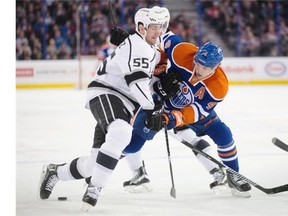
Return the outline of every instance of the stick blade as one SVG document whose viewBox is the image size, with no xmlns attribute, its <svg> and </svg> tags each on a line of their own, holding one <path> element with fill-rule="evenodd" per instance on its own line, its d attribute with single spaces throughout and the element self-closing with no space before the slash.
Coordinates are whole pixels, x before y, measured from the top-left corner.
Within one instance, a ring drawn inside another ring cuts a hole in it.
<svg viewBox="0 0 288 216">
<path fill-rule="evenodd" d="M 176 199 L 176 189 L 173 187 L 172 186 L 170 193 L 171 196 Z"/>
<path fill-rule="evenodd" d="M 285 151 L 288 151 L 288 145 L 283 142 L 279 139 L 275 137 L 273 138 L 272 139 L 272 143 L 278 147 Z"/>
</svg>

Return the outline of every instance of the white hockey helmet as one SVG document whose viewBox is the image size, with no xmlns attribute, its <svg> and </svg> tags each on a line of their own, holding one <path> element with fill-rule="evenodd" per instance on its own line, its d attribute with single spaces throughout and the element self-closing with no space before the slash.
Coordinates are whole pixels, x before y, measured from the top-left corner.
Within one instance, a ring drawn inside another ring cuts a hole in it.
<svg viewBox="0 0 288 216">
<path fill-rule="evenodd" d="M 139 33 L 138 27 L 139 23 L 143 24 L 145 29 L 148 29 L 149 25 L 154 24 L 160 24 L 162 27 L 164 22 L 164 17 L 161 15 L 157 9 L 149 8 L 140 8 L 136 13 L 134 18 L 135 26 L 135 30 Z"/>
<path fill-rule="evenodd" d="M 163 17 L 163 21 L 164 21 L 162 29 L 163 29 L 162 32 L 164 34 L 166 33 L 169 26 L 170 20 L 170 14 L 169 10 L 165 7 L 154 6 L 152 9 L 154 9 L 158 11 Z"/>
</svg>

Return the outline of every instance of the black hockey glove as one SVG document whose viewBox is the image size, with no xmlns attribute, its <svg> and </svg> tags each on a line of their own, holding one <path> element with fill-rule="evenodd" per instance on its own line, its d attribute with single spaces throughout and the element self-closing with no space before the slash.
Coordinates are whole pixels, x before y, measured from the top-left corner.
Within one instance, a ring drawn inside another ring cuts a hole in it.
<svg viewBox="0 0 288 216">
<path fill-rule="evenodd" d="M 116 28 L 111 29 L 110 32 L 110 43 L 112 43 L 112 44 L 117 46 L 121 44 L 129 35 L 128 33 L 122 30 L 115 27 Z"/>
<path fill-rule="evenodd" d="M 160 131 L 161 130 L 163 126 L 162 121 L 163 106 L 162 102 L 157 102 L 156 104 L 155 102 L 155 106 L 153 110 L 143 110 L 147 113 L 147 117 L 145 121 L 145 126 L 149 129 L 156 131 Z"/>
<path fill-rule="evenodd" d="M 160 76 L 159 75 L 160 81 L 154 82 L 153 87 L 154 91 L 160 96 L 162 100 L 165 100 L 169 98 L 174 96 L 179 90 L 179 83 L 177 82 L 181 82 L 181 77 L 180 77 L 178 72 L 174 72 L 174 71 L 172 72 L 168 72 L 168 74 L 164 74 Z"/>
</svg>

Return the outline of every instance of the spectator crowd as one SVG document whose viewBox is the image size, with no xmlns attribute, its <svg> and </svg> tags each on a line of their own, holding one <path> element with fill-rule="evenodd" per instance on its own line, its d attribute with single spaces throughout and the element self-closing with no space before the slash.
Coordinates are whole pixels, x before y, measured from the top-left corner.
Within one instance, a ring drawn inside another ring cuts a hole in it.
<svg viewBox="0 0 288 216">
<path fill-rule="evenodd" d="M 78 54 L 85 55 L 96 55 L 103 59 L 103 54 L 111 45 L 108 38 L 110 30 L 112 27 L 112 22 L 107 1 L 99 0 L 84 0 L 80 1 L 72 0 L 47 0 L 43 1 L 25 0 L 16 0 L 16 59 L 21 60 L 54 59 L 76 59 Z M 222 0 L 201 0 L 204 17 L 204 20 L 212 26 L 228 45 L 231 49 L 235 50 L 235 55 L 246 56 L 288 56 L 288 9 L 288 1 L 279 1 L 280 6 L 276 4 L 275 0 L 260 1 L 254 0 L 240 1 L 240 8 L 237 4 L 238 1 Z M 142 7 L 151 7 L 155 5 L 163 5 L 163 0 L 114 0 L 113 4 L 115 21 L 117 26 L 130 33 L 134 32 L 134 22 L 133 18 L 136 11 Z M 197 44 L 197 29 L 194 24 L 185 13 L 181 12 L 176 16 L 171 18 L 170 29 L 175 33 L 182 37 L 183 40 Z M 209 39 L 204 35 L 202 38 L 202 45 Z M 280 14 L 277 20 L 276 7 L 279 7 Z"/>
<path fill-rule="evenodd" d="M 216 28 L 217 32 L 228 45 L 230 48 L 235 50 L 235 53 L 239 56 L 288 56 L 288 1 L 278 0 L 243 0 L 239 1 L 223 0 L 202 0 L 202 5 L 203 7 L 205 20 L 209 23 L 211 27 Z"/>
</svg>

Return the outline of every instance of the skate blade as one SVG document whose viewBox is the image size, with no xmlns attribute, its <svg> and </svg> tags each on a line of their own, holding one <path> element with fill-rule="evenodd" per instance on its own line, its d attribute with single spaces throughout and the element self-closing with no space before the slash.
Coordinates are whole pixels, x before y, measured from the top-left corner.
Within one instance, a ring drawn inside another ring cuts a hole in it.
<svg viewBox="0 0 288 216">
<path fill-rule="evenodd" d="M 83 202 L 83 204 L 81 208 L 81 211 L 85 212 L 89 212 L 88 211 L 92 206 L 93 208 L 93 206 L 85 202 Z"/>
<path fill-rule="evenodd" d="M 215 186 L 211 189 L 214 194 L 217 195 L 226 194 L 230 193 L 230 188 L 228 188 L 226 184 L 222 184 Z"/>
<path fill-rule="evenodd" d="M 40 176 L 40 179 L 38 185 L 37 194 L 37 198 L 42 200 L 40 196 L 40 190 L 41 186 L 46 174 L 47 166 L 49 165 L 43 165 Z"/>
<path fill-rule="evenodd" d="M 124 187 L 125 191 L 129 193 L 147 193 L 153 191 L 153 189 L 149 183 L 145 183 L 143 184 L 142 184 L 138 186 L 132 185 L 133 186 L 128 186 Z"/>
<path fill-rule="evenodd" d="M 246 198 L 250 198 L 251 196 L 250 192 L 249 191 L 241 192 L 234 188 L 231 188 L 231 194 L 236 197 Z"/>
</svg>

